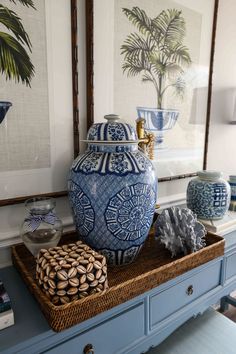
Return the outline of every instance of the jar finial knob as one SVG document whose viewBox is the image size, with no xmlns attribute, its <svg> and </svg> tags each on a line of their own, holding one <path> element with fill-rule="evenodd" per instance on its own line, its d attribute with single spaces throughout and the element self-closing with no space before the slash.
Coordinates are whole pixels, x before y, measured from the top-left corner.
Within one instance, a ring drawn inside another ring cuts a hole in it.
<svg viewBox="0 0 236 354">
<path fill-rule="evenodd" d="M 107 114 L 109 115 L 105 115 L 104 117 L 108 122 L 109 123 L 117 122 L 120 118 L 120 116 L 115 114 Z"/>
</svg>

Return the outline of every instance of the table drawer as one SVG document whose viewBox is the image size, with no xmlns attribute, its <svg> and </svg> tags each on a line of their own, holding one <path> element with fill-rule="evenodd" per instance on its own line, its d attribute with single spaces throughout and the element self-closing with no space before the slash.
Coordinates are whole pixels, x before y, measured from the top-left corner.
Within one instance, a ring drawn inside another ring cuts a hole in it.
<svg viewBox="0 0 236 354">
<path fill-rule="evenodd" d="M 226 269 L 225 280 L 227 280 L 236 275 L 236 252 L 234 253 L 229 256 L 227 256 L 226 263 Z"/>
<path fill-rule="evenodd" d="M 45 353 L 56 354 L 84 354 L 84 349 L 88 344 L 92 344 L 95 354 L 115 354 L 121 351 L 125 353 L 124 349 L 135 341 L 140 340 L 144 337 L 144 304 L 142 302 L 136 306 L 131 308 L 124 312 L 115 316 L 104 322 L 96 326 L 95 326 L 63 343 L 59 344 Z"/>
<path fill-rule="evenodd" d="M 153 327 L 170 315 L 209 291 L 216 287 L 220 284 L 221 264 L 220 259 L 219 262 L 215 262 L 204 269 L 192 275 L 165 289 L 161 292 L 156 293 L 155 295 L 150 298 L 150 327 Z M 182 277 L 178 277 L 177 279 Z"/>
</svg>

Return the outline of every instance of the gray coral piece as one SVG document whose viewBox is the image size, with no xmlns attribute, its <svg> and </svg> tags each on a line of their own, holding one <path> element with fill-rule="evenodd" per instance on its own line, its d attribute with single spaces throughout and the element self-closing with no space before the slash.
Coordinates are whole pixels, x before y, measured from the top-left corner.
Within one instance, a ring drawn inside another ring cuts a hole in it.
<svg viewBox="0 0 236 354">
<path fill-rule="evenodd" d="M 187 254 L 195 252 L 201 249 L 206 245 L 205 241 L 206 231 L 205 227 L 197 219 L 197 215 L 187 208 L 170 207 L 162 211 L 162 212 L 158 217 L 155 223 L 155 236 L 159 238 L 161 243 L 163 243 L 167 249 L 171 252 L 172 257 L 173 257 L 181 253 Z"/>
</svg>

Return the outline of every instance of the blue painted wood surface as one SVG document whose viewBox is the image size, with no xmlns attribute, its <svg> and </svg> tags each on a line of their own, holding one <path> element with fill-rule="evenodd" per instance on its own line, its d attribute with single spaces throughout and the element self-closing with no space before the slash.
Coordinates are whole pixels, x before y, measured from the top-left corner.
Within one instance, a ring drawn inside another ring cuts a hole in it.
<svg viewBox="0 0 236 354">
<path fill-rule="evenodd" d="M 236 354 L 236 324 L 221 314 L 213 310 L 208 310 L 205 314 L 195 319 L 191 319 L 178 329 L 162 343 L 156 348 L 151 350 L 146 354 L 221 354 Z"/>
<path fill-rule="evenodd" d="M 225 239 L 225 252 L 228 252 L 231 248 L 235 249 L 236 243 L 236 231 L 235 231 L 228 233 L 229 234 L 223 236 Z"/>
<path fill-rule="evenodd" d="M 83 354 L 83 349 L 88 343 L 92 343 L 95 351 L 95 353 L 111 353 L 126 352 L 125 348 L 138 341 L 142 340 L 144 337 L 144 311 L 143 304 L 139 304 L 139 305 L 124 313 L 102 323 L 98 326 L 96 326 L 89 330 L 89 333 L 85 332 L 79 336 L 75 336 L 69 340 L 51 349 L 46 353 L 53 354 L 63 354 L 67 353 L 74 354 Z"/>
<path fill-rule="evenodd" d="M 150 299 L 151 307 L 150 311 L 151 315 L 151 325 L 152 327 L 156 325 L 165 318 L 179 309 L 194 301 L 202 295 L 217 287 L 220 283 L 221 268 L 218 262 L 206 268 L 204 272 L 204 277 L 202 270 L 188 278 L 174 285 L 174 289 L 171 287 L 163 292 L 158 292 Z M 192 294 L 188 294 L 188 289 L 191 285 L 192 289 Z M 169 306 L 162 306 L 166 303 Z"/>
<path fill-rule="evenodd" d="M 234 275 L 235 277 L 236 263 L 236 253 L 234 253 L 232 254 L 227 257 L 227 261 L 225 262 L 227 262 L 225 278 L 227 280 L 233 277 Z"/>
</svg>

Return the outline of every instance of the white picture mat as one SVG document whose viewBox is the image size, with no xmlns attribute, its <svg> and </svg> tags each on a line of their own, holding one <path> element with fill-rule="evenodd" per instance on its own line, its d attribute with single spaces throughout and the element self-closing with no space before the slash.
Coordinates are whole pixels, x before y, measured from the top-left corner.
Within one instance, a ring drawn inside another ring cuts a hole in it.
<svg viewBox="0 0 236 354">
<path fill-rule="evenodd" d="M 66 190 L 68 172 L 73 159 L 73 117 L 72 94 L 72 78 L 71 55 L 71 28 L 70 1 L 66 0 L 49 0 L 45 1 L 46 19 L 47 47 L 48 82 L 49 102 L 50 136 L 50 145 L 51 167 L 38 169 L 4 172 L 0 173 L 0 200 L 36 194 L 48 193 Z"/>
<path fill-rule="evenodd" d="M 167 151 L 158 153 L 155 158 L 154 164 L 159 178 L 183 174 L 193 173 L 202 168 L 203 163 L 205 132 L 205 124 L 207 104 L 207 99 L 209 70 L 214 4 L 214 0 L 205 0 L 196 1 L 179 0 L 169 2 L 180 5 L 197 12 L 202 16 L 200 39 L 199 59 L 195 69 L 199 76 L 198 84 L 195 91 L 194 102 L 194 108 L 196 117 L 201 120 L 196 124 L 196 121 L 187 128 L 186 133 L 178 121 L 172 130 L 166 133 L 168 145 L 170 141 L 175 141 L 175 149 L 179 149 L 176 157 L 176 150 L 170 149 Z M 104 114 L 113 113 L 120 114 L 125 121 L 134 125 L 137 114 L 135 110 L 127 115 L 125 113 L 130 95 L 126 95 L 127 99 L 122 101 L 117 106 L 114 94 L 114 73 L 116 69 L 115 64 L 120 67 L 120 63 L 116 64 L 114 43 L 115 39 L 114 29 L 115 25 L 114 19 L 115 7 L 115 2 L 108 0 L 95 0 L 94 3 L 94 122 L 102 122 Z M 127 3 L 126 7 L 131 8 L 135 2 L 139 5 L 140 1 L 126 0 L 121 3 Z M 130 82 L 141 81 L 140 75 Z M 184 139 L 189 141 L 186 146 L 182 146 Z M 131 85 L 126 79 L 127 84 L 124 85 L 124 93 L 127 85 Z M 144 10 L 147 2 L 142 2 Z M 137 30 L 133 25 L 133 31 Z M 190 136 L 187 135 L 192 135 L 194 139 Z"/>
<path fill-rule="evenodd" d="M 14 2 L 7 0 L 2 0 L 1 4 L 14 13 L 21 19 L 25 30 L 29 37 L 31 44 L 31 51 L 25 46 L 24 46 L 34 67 L 34 74 L 30 81 L 30 86 L 12 79 L 6 81 L 5 74 L 1 75 L 0 96 L 1 101 L 10 101 L 12 106 L 3 120 L 0 125 L 0 172 L 43 168 L 50 167 L 50 136 L 49 117 L 48 94 L 48 83 L 46 35 L 45 0 L 34 0 L 34 4 L 35 8 L 23 6 L 20 1 Z M 0 31 L 7 32 L 11 37 L 12 33 L 5 25 L 0 23 Z"/>
</svg>

